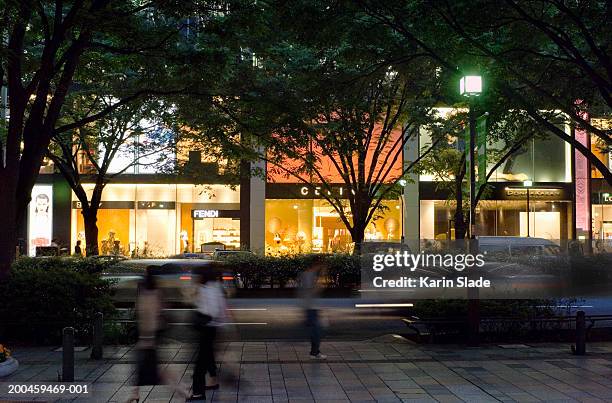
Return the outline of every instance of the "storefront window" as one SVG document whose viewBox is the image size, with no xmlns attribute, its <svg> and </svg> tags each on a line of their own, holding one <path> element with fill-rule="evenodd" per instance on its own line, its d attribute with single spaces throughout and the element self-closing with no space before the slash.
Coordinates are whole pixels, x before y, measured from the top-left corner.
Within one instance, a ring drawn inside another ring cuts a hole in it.
<svg viewBox="0 0 612 403">
<path fill-rule="evenodd" d="M 265 211 L 266 225 L 265 241 L 267 254 L 306 253 L 321 253 L 350 252 L 353 246 L 351 235 L 335 210 L 327 201 L 316 199 L 268 199 L 266 203 Z M 385 240 L 390 241 L 399 241 L 401 237 L 401 214 L 399 201 L 385 201 L 382 209 L 368 226 L 365 235 L 365 241 Z"/>
<path fill-rule="evenodd" d="M 592 206 L 593 222 L 593 239 L 599 239 L 606 240 L 612 243 L 612 205 L 597 204 Z"/>
<path fill-rule="evenodd" d="M 599 159 L 610 169 L 612 169 L 612 154 L 610 151 L 610 147 L 599 137 L 593 134 L 591 136 L 591 150 L 595 155 Z M 591 124 L 603 131 L 608 131 L 612 129 L 612 119 L 608 118 L 591 118 Z M 603 176 L 595 166 L 591 164 L 591 170 L 592 178 L 603 178 Z"/>
<path fill-rule="evenodd" d="M 528 141 L 518 150 L 503 162 L 490 178 L 490 182 L 521 182 L 527 180 L 535 182 L 571 182 L 572 178 L 571 167 L 571 148 L 569 144 L 551 133 L 547 137 L 541 136 Z M 507 150 L 509 145 L 504 141 L 497 141 L 487 143 L 488 155 L 487 170 L 493 169 L 497 161 L 491 158 L 492 150 Z M 425 147 L 431 144 L 432 140 L 430 132 L 423 128 L 420 132 L 420 147 Z M 428 182 L 438 180 L 432 173 L 422 173 L 419 180 Z M 566 125 L 559 125 L 569 134 L 571 129 Z"/>
<path fill-rule="evenodd" d="M 99 232 L 98 242 L 100 254 L 116 254 L 135 257 L 162 257 L 184 252 L 199 252 L 203 243 L 216 242 L 218 247 L 229 249 L 240 248 L 239 193 L 239 188 L 232 189 L 228 186 L 220 185 L 203 186 L 180 184 L 112 184 L 105 188 L 97 221 Z M 72 250 L 78 239 L 85 243 L 85 230 L 79 202 L 73 194 L 72 227 Z M 211 217 L 192 213 L 195 211 L 215 211 Z M 86 191 L 90 194 L 94 187 L 88 185 Z"/>
<path fill-rule="evenodd" d="M 476 212 L 476 234 L 484 236 L 524 236 L 538 237 L 553 240 L 563 240 L 571 237 L 571 201 L 534 200 L 529 202 L 529 221 L 527 217 L 528 211 L 526 200 L 484 200 L 479 202 Z M 426 200 L 421 202 L 421 236 L 425 239 L 435 239 L 439 240 L 456 239 L 454 224 L 455 203 L 441 200 Z"/>
</svg>

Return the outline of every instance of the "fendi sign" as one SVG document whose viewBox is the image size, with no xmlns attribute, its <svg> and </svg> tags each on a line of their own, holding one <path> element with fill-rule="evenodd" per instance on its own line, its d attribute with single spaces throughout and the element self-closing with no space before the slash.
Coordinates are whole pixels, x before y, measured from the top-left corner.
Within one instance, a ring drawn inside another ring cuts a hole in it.
<svg viewBox="0 0 612 403">
<path fill-rule="evenodd" d="M 192 210 L 192 217 L 197 219 L 198 218 L 218 218 L 219 216 L 219 210 L 207 209 L 202 209 L 200 210 Z"/>
</svg>

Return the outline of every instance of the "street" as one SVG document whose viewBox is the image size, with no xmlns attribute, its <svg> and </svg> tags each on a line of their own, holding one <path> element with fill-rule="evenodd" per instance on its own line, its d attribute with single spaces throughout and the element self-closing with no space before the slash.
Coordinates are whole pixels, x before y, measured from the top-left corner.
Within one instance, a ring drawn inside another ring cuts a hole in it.
<svg viewBox="0 0 612 403">
<path fill-rule="evenodd" d="M 409 302 L 386 302 L 353 298 L 331 298 L 319 300 L 325 331 L 325 338 L 333 340 L 365 340 L 388 334 L 405 334 L 407 330 L 401 319 L 411 315 Z M 254 299 L 229 299 L 228 304 L 231 317 L 227 326 L 223 328 L 221 337 L 226 341 L 295 340 L 302 340 L 306 338 L 300 299 Z M 185 308 L 168 308 L 166 312 L 166 319 L 170 325 L 166 337 L 175 341 L 188 342 L 194 340 L 194 333 L 191 327 L 192 310 Z M 579 299 L 571 305 L 568 312 L 566 304 L 557 306 L 560 315 L 574 315 L 579 310 L 585 311 L 587 315 L 602 315 L 612 313 L 612 298 Z"/>
<path fill-rule="evenodd" d="M 304 318 L 299 299 L 229 299 L 228 303 L 231 317 L 222 334 L 223 339 L 228 341 L 249 340 L 298 340 L 306 338 L 303 323 Z M 406 308 L 356 307 L 361 304 L 367 304 L 371 302 L 352 298 L 338 298 L 336 299 L 321 299 L 319 303 L 325 327 L 325 337 L 330 339 L 345 340 L 364 340 L 387 334 L 405 331 L 407 327 L 399 320 L 407 315 Z M 179 341 L 193 341 L 194 333 L 191 327 L 192 310 L 184 308 L 171 308 L 166 311 L 166 319 L 171 325 L 165 337 Z"/>
</svg>

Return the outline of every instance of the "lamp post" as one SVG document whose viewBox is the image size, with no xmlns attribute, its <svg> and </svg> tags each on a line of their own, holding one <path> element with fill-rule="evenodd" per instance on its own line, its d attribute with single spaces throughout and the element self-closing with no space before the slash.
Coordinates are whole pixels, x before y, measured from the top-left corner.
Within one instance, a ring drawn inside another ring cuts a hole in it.
<svg viewBox="0 0 612 403">
<path fill-rule="evenodd" d="M 527 211 L 527 237 L 530 237 L 530 188 L 533 184 L 534 183 L 530 180 L 526 180 L 522 183 L 526 189 L 526 193 Z"/>
<path fill-rule="evenodd" d="M 460 95 L 467 97 L 469 102 L 469 144 L 469 158 L 470 164 L 469 168 L 470 176 L 470 189 L 469 230 L 469 238 L 472 239 L 475 237 L 475 209 L 476 205 L 475 200 L 476 194 L 475 183 L 475 156 L 474 152 L 476 140 L 476 115 L 474 106 L 472 100 L 482 93 L 482 77 L 477 75 L 470 75 L 460 78 Z"/>
<path fill-rule="evenodd" d="M 476 203 L 475 168 L 476 161 L 474 152 L 476 140 L 476 114 L 473 99 L 482 93 L 482 77 L 477 75 L 465 75 L 460 80 L 460 95 L 467 97 L 469 104 L 469 146 L 468 154 L 470 163 L 469 169 L 470 175 L 470 185 L 469 234 L 469 252 L 474 255 L 478 253 L 478 247 L 475 241 L 475 214 Z M 479 300 L 479 290 L 476 288 L 468 288 L 468 346 L 479 346 L 480 307 Z"/>
</svg>

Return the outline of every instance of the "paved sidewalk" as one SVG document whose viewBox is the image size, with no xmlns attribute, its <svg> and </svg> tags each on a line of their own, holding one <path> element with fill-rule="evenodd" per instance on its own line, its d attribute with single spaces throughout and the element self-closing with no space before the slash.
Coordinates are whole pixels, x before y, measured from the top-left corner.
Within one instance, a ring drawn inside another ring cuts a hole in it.
<svg viewBox="0 0 612 403">
<path fill-rule="evenodd" d="M 307 355 L 308 345 L 303 342 L 236 342 L 219 344 L 221 389 L 208 395 L 209 401 L 224 402 L 400 402 L 404 401 L 477 402 L 517 401 L 598 402 L 612 401 L 612 343 L 589 344 L 589 355 L 582 357 L 571 356 L 568 344 L 509 345 L 502 347 L 494 345 L 470 349 L 460 346 L 418 346 L 392 336 L 365 342 L 324 342 L 322 347 L 329 360 L 314 363 Z M 132 347 L 106 347 L 104 361 L 88 360 L 89 351 L 77 352 L 76 381 L 91 383 L 90 396 L 66 397 L 61 401 L 96 402 L 125 402 L 130 395 L 134 374 L 134 351 Z M 19 370 L 1 382 L 56 382 L 61 363 L 61 353 L 48 348 L 17 349 L 15 356 L 20 362 Z M 190 383 L 195 344 L 166 344 L 161 350 L 163 365 L 186 383 Z M 183 402 L 170 386 L 141 388 L 141 402 Z"/>
</svg>

